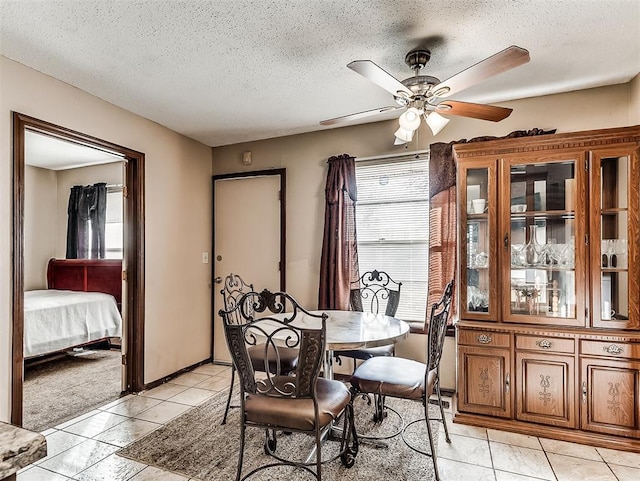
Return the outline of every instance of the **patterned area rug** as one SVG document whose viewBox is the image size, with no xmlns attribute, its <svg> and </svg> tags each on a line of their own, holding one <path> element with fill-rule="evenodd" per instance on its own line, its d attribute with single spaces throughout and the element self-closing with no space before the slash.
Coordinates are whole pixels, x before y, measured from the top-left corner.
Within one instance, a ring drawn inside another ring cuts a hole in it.
<svg viewBox="0 0 640 481">
<path fill-rule="evenodd" d="M 231 409 L 226 426 L 220 426 L 227 392 L 222 392 L 210 400 L 194 408 L 143 438 L 119 451 L 119 455 L 189 477 L 194 477 L 202 481 L 235 479 L 239 446 L 239 409 Z M 390 446 L 381 448 L 361 443 L 354 466 L 347 470 L 338 459 L 323 465 L 323 480 L 383 479 L 389 481 L 426 481 L 434 479 L 431 459 L 410 449 L 399 436 L 387 441 Z M 392 412 L 379 427 L 372 423 L 372 407 L 359 397 L 355 402 L 358 431 L 364 434 L 382 435 L 391 433 L 401 422 Z M 249 427 L 246 431 L 246 439 L 243 476 L 256 466 L 273 462 L 273 458 L 263 454 L 264 430 Z M 277 453 L 286 453 L 288 458 L 303 459 L 313 445 L 313 437 L 300 434 L 278 435 Z M 290 467 L 279 467 L 265 470 L 255 474 L 250 480 L 284 480 L 313 479 L 312 475 L 302 470 Z M 402 414 L 407 422 L 423 417 L 423 407 L 417 402 L 389 399 L 386 403 Z M 426 426 L 424 421 L 411 426 L 407 433 L 407 438 L 422 450 L 429 451 Z M 339 441 L 326 441 L 322 449 L 323 460 L 339 451 Z M 436 447 L 440 422 L 432 421 Z M 435 406 L 430 406 L 430 417 L 436 417 L 438 413 Z"/>
</svg>

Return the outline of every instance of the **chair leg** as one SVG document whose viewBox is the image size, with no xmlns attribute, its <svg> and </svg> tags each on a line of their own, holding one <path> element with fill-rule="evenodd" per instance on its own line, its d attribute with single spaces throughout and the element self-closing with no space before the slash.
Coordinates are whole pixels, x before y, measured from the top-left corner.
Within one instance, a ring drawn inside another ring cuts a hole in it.
<svg viewBox="0 0 640 481">
<path fill-rule="evenodd" d="M 442 401 L 440 388 L 439 383 L 439 378 L 436 378 L 435 385 L 435 389 L 437 394 L 439 407 L 442 421 L 445 433 L 445 438 L 447 443 L 451 443 L 451 441 L 448 430 L 447 423 L 444 412 Z"/>
<path fill-rule="evenodd" d="M 233 388 L 235 380 L 235 366 L 232 366 L 231 378 L 231 382 L 230 386 L 224 414 L 223 419 L 221 423 L 221 425 L 225 425 L 227 420 L 227 416 L 229 411 Z"/>
<path fill-rule="evenodd" d="M 433 435 L 431 426 L 428 412 L 429 410 L 429 406 L 428 399 L 424 399 L 424 403 L 425 417 L 427 428 L 431 453 L 431 456 L 433 464 L 435 477 L 435 481 L 440 481 L 439 473 L 437 463 L 437 459 L 436 452 L 433 440 Z"/>
<path fill-rule="evenodd" d="M 322 481 L 322 456 L 321 452 L 322 448 L 322 442 L 320 434 L 320 427 L 316 426 L 316 477 L 317 481 Z"/>
<path fill-rule="evenodd" d="M 341 443 L 341 454 L 340 456 L 342 464 L 347 468 L 351 468 L 355 463 L 355 458 L 359 449 L 359 443 L 355 423 L 353 404 L 353 396 L 351 401 L 345 409 L 344 415 L 343 432 Z"/>
<path fill-rule="evenodd" d="M 273 455 L 277 448 L 277 444 L 276 429 L 265 429 L 265 442 L 264 446 L 265 454 L 269 455 Z"/>
<path fill-rule="evenodd" d="M 381 423 L 386 416 L 385 405 L 385 396 L 377 394 L 374 394 L 374 414 L 373 419 L 374 423 Z"/>
<path fill-rule="evenodd" d="M 245 442 L 245 432 L 244 415 L 241 420 L 240 444 L 239 453 L 236 481 L 240 481 L 241 477 L 243 461 L 244 448 Z"/>
</svg>

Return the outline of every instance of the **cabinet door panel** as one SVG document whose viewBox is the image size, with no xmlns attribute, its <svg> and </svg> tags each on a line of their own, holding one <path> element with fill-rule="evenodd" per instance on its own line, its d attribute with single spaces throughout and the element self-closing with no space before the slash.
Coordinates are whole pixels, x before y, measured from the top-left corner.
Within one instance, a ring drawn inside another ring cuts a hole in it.
<svg viewBox="0 0 640 481">
<path fill-rule="evenodd" d="M 496 280 L 498 269 L 497 264 L 498 246 L 493 240 L 497 234 L 497 163 L 493 160 L 474 161 L 472 167 L 463 163 L 459 165 L 460 189 L 459 187 L 460 203 L 459 215 L 460 223 L 460 259 L 464 259 L 460 266 L 462 274 L 460 278 L 460 290 L 461 306 L 464 318 L 488 321 L 496 321 L 498 317 L 499 303 Z"/>
<path fill-rule="evenodd" d="M 501 229 L 504 246 L 502 253 L 502 319 L 507 322 L 550 325 L 585 326 L 585 301 L 584 288 L 586 271 L 584 262 L 575 262 L 585 257 L 585 172 L 578 167 L 585 163 L 585 153 L 575 151 L 545 157 L 524 155 L 505 159 L 502 172 L 501 211 Z"/>
<path fill-rule="evenodd" d="M 640 405 L 640 362 L 628 362 L 582 359 L 582 429 L 640 438 L 640 417 L 639 413 Z"/>
<path fill-rule="evenodd" d="M 591 182 L 593 198 L 590 232 L 592 298 L 592 325 L 596 327 L 630 329 L 640 329 L 640 276 L 637 275 L 639 267 L 640 236 L 638 230 L 638 212 L 640 208 L 639 188 L 640 184 L 640 168 L 637 149 L 615 148 L 597 152 L 592 155 Z"/>
<path fill-rule="evenodd" d="M 516 366 L 517 388 L 516 396 L 517 402 L 517 419 L 572 428 L 576 425 L 575 416 L 574 357 L 526 353 L 518 353 Z"/>
<path fill-rule="evenodd" d="M 461 375 L 459 381 L 460 411 L 474 412 L 503 417 L 511 417 L 510 370 L 509 351 L 500 349 L 488 349 L 468 347 L 461 347 L 459 351 L 459 361 L 461 369 Z"/>
</svg>

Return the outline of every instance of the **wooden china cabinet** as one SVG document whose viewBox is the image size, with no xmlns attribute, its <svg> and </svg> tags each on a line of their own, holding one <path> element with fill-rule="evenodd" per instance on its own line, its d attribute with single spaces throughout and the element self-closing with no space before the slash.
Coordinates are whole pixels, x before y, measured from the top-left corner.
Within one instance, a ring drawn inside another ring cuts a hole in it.
<svg viewBox="0 0 640 481">
<path fill-rule="evenodd" d="M 489 141 L 454 146 L 458 172 L 459 224 L 459 318 L 457 326 L 458 386 L 455 421 L 534 435 L 640 452 L 640 126 Z"/>
</svg>

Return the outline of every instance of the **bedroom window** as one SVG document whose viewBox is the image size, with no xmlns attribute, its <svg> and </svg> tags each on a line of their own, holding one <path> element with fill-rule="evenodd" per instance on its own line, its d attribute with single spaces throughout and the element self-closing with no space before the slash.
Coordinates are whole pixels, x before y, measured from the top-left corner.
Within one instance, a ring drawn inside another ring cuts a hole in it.
<svg viewBox="0 0 640 481">
<path fill-rule="evenodd" d="M 108 186 L 107 191 L 106 222 L 105 231 L 105 257 L 108 259 L 123 259 L 123 190 L 122 186 Z"/>
<path fill-rule="evenodd" d="M 356 222 L 359 266 L 360 272 L 376 269 L 385 271 L 396 281 L 402 282 L 399 306 L 396 317 L 411 322 L 419 322 L 422 326 L 425 322 L 428 284 L 429 208 L 429 185 L 428 152 L 387 158 L 356 160 L 356 178 L 358 193 L 356 212 Z"/>
</svg>

